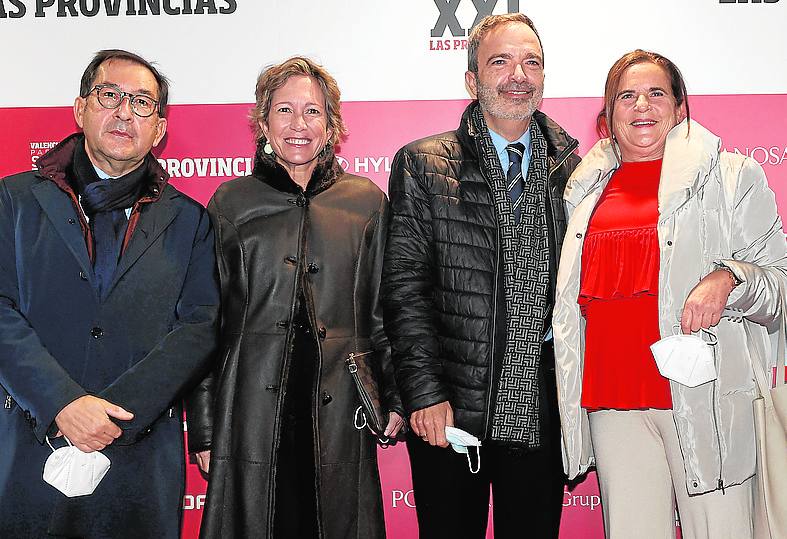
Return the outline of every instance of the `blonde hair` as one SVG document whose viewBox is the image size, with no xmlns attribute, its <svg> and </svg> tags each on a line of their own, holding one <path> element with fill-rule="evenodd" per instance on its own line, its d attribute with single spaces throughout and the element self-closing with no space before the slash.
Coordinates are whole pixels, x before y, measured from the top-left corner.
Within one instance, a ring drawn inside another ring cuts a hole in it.
<svg viewBox="0 0 787 539">
<path fill-rule="evenodd" d="M 257 145 L 264 145 L 267 141 L 260 126 L 260 122 L 267 122 L 271 106 L 272 96 L 275 91 L 285 85 L 289 78 L 293 76 L 308 76 L 317 81 L 324 95 L 327 120 L 327 128 L 333 132 L 327 144 L 334 146 L 348 133 L 340 112 L 340 98 L 341 94 L 335 79 L 321 66 L 307 57 L 295 56 L 279 64 L 267 67 L 262 71 L 257 80 L 255 93 L 256 99 L 255 105 L 249 116 Z"/>
</svg>

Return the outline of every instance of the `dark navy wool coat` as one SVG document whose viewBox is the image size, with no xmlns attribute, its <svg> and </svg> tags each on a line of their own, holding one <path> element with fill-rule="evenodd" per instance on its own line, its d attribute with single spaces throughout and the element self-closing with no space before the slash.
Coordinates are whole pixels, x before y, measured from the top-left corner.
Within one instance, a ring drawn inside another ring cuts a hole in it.
<svg viewBox="0 0 787 539">
<path fill-rule="evenodd" d="M 89 231 L 66 179 L 75 145 L 83 142 L 79 134 L 68 138 L 39 161 L 39 170 L 10 177 L 0 183 L 0 461 L 0 538 L 47 537 L 47 533 L 88 538 L 178 538 L 184 479 L 183 439 L 179 398 L 204 373 L 215 346 L 219 296 L 211 224 L 204 208 L 166 183 L 166 175 L 150 154 L 143 165 L 147 173 L 146 191 L 132 212 L 125 248 L 105 301 L 100 301 L 94 292 Z M 112 466 L 93 495 L 68 499 L 42 480 L 42 469 L 51 451 L 44 438 L 56 432 L 55 416 L 67 404 L 85 394 L 98 395 L 136 414 L 131 422 L 118 421 L 124 435 L 103 451 Z"/>
</svg>

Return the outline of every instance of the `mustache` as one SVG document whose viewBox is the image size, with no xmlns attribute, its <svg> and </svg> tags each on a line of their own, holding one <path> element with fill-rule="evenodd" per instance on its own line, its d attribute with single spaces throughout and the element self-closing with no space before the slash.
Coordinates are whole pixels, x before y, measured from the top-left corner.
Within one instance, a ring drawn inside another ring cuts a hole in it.
<svg viewBox="0 0 787 539">
<path fill-rule="evenodd" d="M 508 83 L 497 87 L 498 94 L 499 93 L 514 91 L 521 91 L 535 93 L 537 89 L 535 85 L 527 83 Z"/>
<path fill-rule="evenodd" d="M 105 130 L 109 132 L 115 131 L 119 131 L 127 134 L 131 136 L 135 135 L 134 129 L 126 123 L 122 122 L 114 122 L 106 126 Z"/>
</svg>

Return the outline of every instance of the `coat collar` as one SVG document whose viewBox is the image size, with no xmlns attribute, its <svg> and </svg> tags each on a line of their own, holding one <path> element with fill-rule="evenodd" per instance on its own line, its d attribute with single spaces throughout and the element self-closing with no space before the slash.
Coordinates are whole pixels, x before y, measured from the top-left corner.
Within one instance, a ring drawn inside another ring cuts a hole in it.
<svg viewBox="0 0 787 539">
<path fill-rule="evenodd" d="M 32 186 L 33 194 L 61 237 L 77 260 L 88 279 L 92 279 L 92 265 L 87 246 L 90 239 L 89 233 L 76 226 L 76 218 L 85 223 L 77 206 L 77 198 L 68 180 L 69 171 L 71 167 L 75 145 L 80 142 L 84 135 L 76 134 L 70 136 L 38 160 L 39 175 L 48 180 Z M 129 222 L 129 229 L 134 223 L 134 232 L 121 258 L 108 292 L 112 290 L 119 280 L 148 249 L 176 217 L 181 207 L 172 200 L 181 196 L 175 189 L 165 189 L 168 177 L 152 154 L 148 154 L 142 166 L 146 167 L 147 185 Z M 62 196 L 63 191 L 69 196 Z"/>
<path fill-rule="evenodd" d="M 667 136 L 659 187 L 659 213 L 663 217 L 673 213 L 702 188 L 719 159 L 721 144 L 720 139 L 697 122 L 685 120 L 672 129 Z M 605 185 L 612 172 L 620 166 L 613 151 L 610 139 L 606 138 L 597 142 L 582 160 L 570 179 L 563 198 L 573 206 L 577 206 L 589 193 Z"/>
<path fill-rule="evenodd" d="M 554 161 L 567 152 L 571 153 L 578 146 L 578 142 L 573 138 L 558 124 L 540 110 L 535 110 L 533 118 L 547 141 L 547 157 Z M 478 156 L 475 138 L 479 136 L 472 122 L 472 115 L 474 108 L 479 106 L 478 100 L 474 100 L 465 109 L 457 131 L 457 136 L 464 147 L 468 148 L 474 158 Z"/>
<path fill-rule="evenodd" d="M 72 168 L 74 152 L 77 144 L 84 144 L 84 135 L 80 133 L 74 133 L 62 141 L 38 160 L 37 165 L 39 175 L 52 181 L 62 190 L 68 193 L 75 192 L 68 180 L 68 171 Z M 148 152 L 141 166 L 145 168 L 145 173 L 147 177 L 146 184 L 140 199 L 140 203 L 155 202 L 160 198 L 168 181 L 169 177 L 153 155 Z"/>
<path fill-rule="evenodd" d="M 303 192 L 308 199 L 332 186 L 344 172 L 332 152 L 331 157 L 320 161 L 314 171 L 305 191 L 291 179 L 285 168 L 278 163 L 273 158 L 262 151 L 262 147 L 258 145 L 255 157 L 252 175 L 277 190 L 297 195 Z"/>
</svg>

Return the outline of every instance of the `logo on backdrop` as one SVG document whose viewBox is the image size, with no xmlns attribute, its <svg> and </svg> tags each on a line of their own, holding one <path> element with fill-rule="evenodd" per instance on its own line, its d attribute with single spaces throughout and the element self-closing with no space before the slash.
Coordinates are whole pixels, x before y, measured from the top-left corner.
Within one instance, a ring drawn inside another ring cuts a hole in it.
<svg viewBox="0 0 787 539">
<path fill-rule="evenodd" d="M 472 8 L 467 8 L 471 0 L 433 0 L 438 11 L 437 19 L 430 31 L 429 50 L 433 51 L 456 50 L 467 50 L 467 37 L 473 28 L 485 17 L 493 13 L 498 4 L 505 4 L 507 14 L 519 12 L 519 0 L 477 0 L 472 0 Z"/>
<path fill-rule="evenodd" d="M 93 17 L 98 15 L 111 17 L 120 16 L 159 16 L 196 15 L 223 15 L 235 13 L 237 6 L 237 0 L 51 0 L 0 0 L 0 19 L 9 18 L 13 19 L 28 16 L 32 13 L 35 17 Z"/>
<path fill-rule="evenodd" d="M 183 510 L 199 510 L 203 509 L 206 499 L 206 494 L 201 494 L 199 495 L 185 495 L 183 501 Z"/>
<path fill-rule="evenodd" d="M 729 151 L 750 157 L 752 159 L 761 165 L 766 165 L 779 166 L 787 163 L 787 146 L 780 146 L 776 145 L 770 146 L 762 146 L 758 145 L 756 146 L 734 147 Z"/>
<path fill-rule="evenodd" d="M 573 495 L 569 490 L 564 490 L 563 507 L 587 507 L 592 511 L 593 511 L 600 506 L 600 495 Z"/>
<path fill-rule="evenodd" d="M 390 173 L 391 169 L 391 158 L 388 156 L 359 156 L 352 158 L 348 158 L 337 155 L 337 160 L 345 171 L 354 174 L 367 175 L 371 173 Z"/>
<path fill-rule="evenodd" d="M 249 157 L 185 157 L 183 158 L 158 158 L 158 163 L 164 168 L 171 178 L 190 178 L 194 177 L 209 178 L 231 178 L 250 175 L 253 169 L 253 159 Z"/>
<path fill-rule="evenodd" d="M 37 170 L 36 161 L 42 156 L 48 151 L 56 146 L 59 143 L 55 141 L 39 141 L 33 142 L 29 142 L 31 162 L 31 170 Z"/>
</svg>

